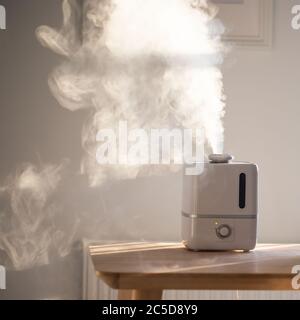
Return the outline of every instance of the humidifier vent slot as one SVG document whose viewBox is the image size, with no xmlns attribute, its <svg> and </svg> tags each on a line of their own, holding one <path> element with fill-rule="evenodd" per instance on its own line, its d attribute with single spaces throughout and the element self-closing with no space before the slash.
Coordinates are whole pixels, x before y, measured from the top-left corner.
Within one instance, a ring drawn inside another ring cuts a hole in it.
<svg viewBox="0 0 300 320">
<path fill-rule="evenodd" d="M 246 205 L 246 175 L 245 173 L 241 173 L 239 177 L 239 207 L 242 209 L 244 209 Z"/>
</svg>

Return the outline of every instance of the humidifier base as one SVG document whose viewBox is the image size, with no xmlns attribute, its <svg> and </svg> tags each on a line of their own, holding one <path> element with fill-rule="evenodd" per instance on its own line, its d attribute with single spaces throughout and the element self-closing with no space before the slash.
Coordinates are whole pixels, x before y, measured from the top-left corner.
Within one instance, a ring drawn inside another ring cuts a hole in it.
<svg viewBox="0 0 300 320">
<path fill-rule="evenodd" d="M 187 216 L 187 214 L 183 213 L 182 218 L 182 234 L 183 244 L 189 249 L 194 251 L 219 250 L 234 250 L 249 251 L 254 249 L 256 245 L 256 236 L 257 220 L 255 215 L 241 216 L 203 216 L 205 215 L 199 216 L 195 215 Z"/>
</svg>

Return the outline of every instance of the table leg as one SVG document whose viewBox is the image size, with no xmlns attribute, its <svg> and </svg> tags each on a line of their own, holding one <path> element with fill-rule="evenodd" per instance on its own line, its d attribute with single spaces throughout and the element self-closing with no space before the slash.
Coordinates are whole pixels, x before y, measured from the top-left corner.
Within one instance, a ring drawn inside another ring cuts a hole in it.
<svg viewBox="0 0 300 320">
<path fill-rule="evenodd" d="M 118 300 L 132 300 L 133 294 L 133 290 L 118 290 Z"/>
<path fill-rule="evenodd" d="M 132 299 L 133 300 L 162 300 L 162 298 L 163 290 L 133 290 Z"/>
</svg>

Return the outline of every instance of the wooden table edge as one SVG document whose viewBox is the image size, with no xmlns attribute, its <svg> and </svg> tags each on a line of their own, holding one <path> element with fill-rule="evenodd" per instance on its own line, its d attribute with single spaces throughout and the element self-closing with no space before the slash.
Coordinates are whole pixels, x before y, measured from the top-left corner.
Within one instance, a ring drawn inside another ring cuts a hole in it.
<svg viewBox="0 0 300 320">
<path fill-rule="evenodd" d="M 217 273 L 205 274 L 183 273 L 155 273 L 151 274 L 135 273 L 117 273 L 96 271 L 97 277 L 101 279 L 110 287 L 117 290 L 133 290 L 137 289 L 146 290 L 287 290 L 293 290 L 292 283 L 293 274 L 231 274 Z M 185 279 L 178 284 L 178 277 Z"/>
</svg>

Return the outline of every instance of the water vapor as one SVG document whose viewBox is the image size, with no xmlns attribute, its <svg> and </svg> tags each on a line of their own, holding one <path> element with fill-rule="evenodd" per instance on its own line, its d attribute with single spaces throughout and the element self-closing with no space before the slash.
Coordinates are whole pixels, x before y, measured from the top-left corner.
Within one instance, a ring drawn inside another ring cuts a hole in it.
<svg viewBox="0 0 300 320">
<path fill-rule="evenodd" d="M 85 152 L 82 161 L 82 172 L 88 174 L 91 185 L 98 185 L 110 179 L 136 178 L 140 173 L 153 174 L 155 169 L 139 166 L 99 165 L 96 160 L 97 145 L 95 138 L 99 129 L 114 128 L 119 121 L 127 121 L 129 129 L 174 128 L 203 129 L 207 152 L 221 153 L 223 148 L 223 131 L 222 118 L 224 114 L 224 101 L 222 75 L 219 67 L 222 62 L 223 47 L 221 42 L 222 24 L 215 19 L 216 9 L 204 0 L 89 0 L 81 1 L 63 0 L 64 23 L 60 31 L 43 25 L 37 31 L 38 38 L 43 45 L 66 58 L 64 62 L 56 68 L 49 78 L 49 84 L 52 92 L 61 105 L 71 111 L 82 109 L 90 109 L 90 116 L 87 120 L 82 132 L 82 144 Z"/>
</svg>

